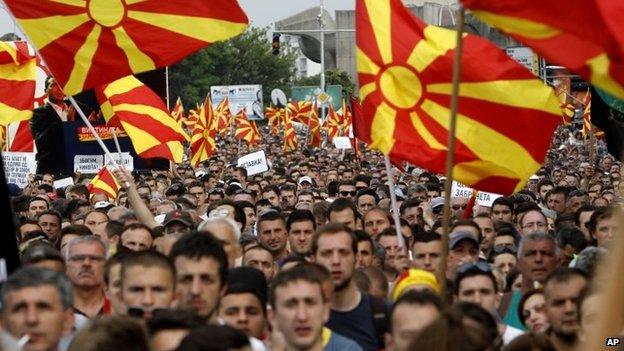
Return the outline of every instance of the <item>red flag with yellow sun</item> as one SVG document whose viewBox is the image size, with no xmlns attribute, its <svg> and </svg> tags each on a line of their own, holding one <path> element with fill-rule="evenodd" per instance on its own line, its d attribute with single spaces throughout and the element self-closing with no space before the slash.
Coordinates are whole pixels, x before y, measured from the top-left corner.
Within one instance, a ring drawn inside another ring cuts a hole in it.
<svg viewBox="0 0 624 351">
<path fill-rule="evenodd" d="M 235 124 L 236 128 L 235 133 L 235 137 L 241 140 L 245 141 L 250 145 L 254 145 L 258 143 L 263 139 L 254 121 L 250 121 L 247 116 L 243 107 L 235 117 Z"/>
<path fill-rule="evenodd" d="M 267 118 L 268 122 L 271 127 L 271 134 L 275 134 L 279 133 L 279 127 L 284 123 L 286 114 L 286 108 L 270 107 L 265 108 L 265 117 Z"/>
<path fill-rule="evenodd" d="M 208 97 L 200 108 L 196 116 L 191 138 L 191 159 L 190 163 L 195 166 L 211 157 L 216 150 L 216 146 L 215 139 L 217 130 L 216 128 L 217 124 L 215 118 L 212 107 L 212 103 L 209 97 Z"/>
<path fill-rule="evenodd" d="M 322 143 L 321 127 L 316 103 L 314 103 L 310 114 L 309 129 L 310 138 L 309 145 L 315 147 L 320 147 Z"/>
<path fill-rule="evenodd" d="M 436 173 L 444 173 L 450 120 L 450 100 L 452 88 L 452 68 L 457 32 L 427 25 L 416 17 L 397 0 L 356 0 L 356 56 L 363 113 L 371 119 L 371 146 L 399 161 L 407 161 Z M 454 173 L 457 180 L 476 189 L 504 194 L 520 190 L 531 175 L 540 167 L 561 114 L 559 103 L 552 89 L 545 86 L 529 72 L 492 44 L 476 36 L 465 35 L 460 81 Z"/>
<path fill-rule="evenodd" d="M 214 42 L 224 40 L 241 33 L 247 28 L 248 18 L 235 0 L 193 0 L 177 1 L 143 0 L 4 0 L 34 46 L 38 48 L 46 63 L 66 94 L 72 95 L 129 75 L 167 66 Z"/>
<path fill-rule="evenodd" d="M 308 125 L 309 119 L 309 115 L 311 111 L 312 107 L 312 103 L 309 101 L 292 101 L 286 106 L 289 110 L 291 119 L 294 121 L 299 122 L 303 124 Z"/>
<path fill-rule="evenodd" d="M 231 122 L 232 114 L 230 109 L 229 100 L 226 95 L 221 102 L 217 106 L 214 110 L 214 118 L 216 119 L 215 123 L 216 123 L 218 133 L 222 136 L 227 135 Z"/>
<path fill-rule="evenodd" d="M 184 144 L 190 140 L 182 128 L 170 115 L 164 103 L 157 94 L 133 76 L 128 76 L 108 84 L 97 87 L 95 94 L 101 106 L 104 117 L 109 125 L 122 126 L 131 140 L 136 153 L 143 158 L 152 158 L 156 157 L 165 158 L 177 163 L 182 162 L 184 154 Z"/>
<path fill-rule="evenodd" d="M 297 137 L 292 120 L 288 111 L 286 109 L 284 124 L 284 143 L 283 148 L 284 152 L 288 152 L 297 150 L 298 145 L 298 141 Z"/>
</svg>

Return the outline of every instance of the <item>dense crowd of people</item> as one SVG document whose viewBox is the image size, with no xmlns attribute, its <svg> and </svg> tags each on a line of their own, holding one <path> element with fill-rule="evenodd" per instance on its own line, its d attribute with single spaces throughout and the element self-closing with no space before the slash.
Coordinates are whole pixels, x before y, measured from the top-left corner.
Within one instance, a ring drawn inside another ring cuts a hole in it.
<svg viewBox="0 0 624 351">
<path fill-rule="evenodd" d="M 596 160 L 590 160 L 588 146 L 571 127 L 560 127 L 542 168 L 530 179 L 525 189 L 511 196 L 497 198 L 490 207 L 476 206 L 466 198 L 451 198 L 452 219 L 447 250 L 442 247 L 445 178 L 414 167 L 386 172 L 382 155 L 365 149 L 356 157 L 351 151 L 301 148 L 284 154 L 280 138 L 267 132 L 258 148 L 265 150 L 271 167 L 267 172 L 251 175 L 234 162 L 251 150 L 244 144 L 227 138 L 220 141 L 217 153 L 197 167 L 182 162 L 165 171 L 114 172 L 122 186 L 115 199 L 89 191 L 87 178 L 76 174 L 76 184 L 55 190 L 53 173 L 30 178 L 26 189 L 9 184 L 22 267 L 10 275 L 0 291 L 2 340 L 7 351 L 19 343 L 23 350 L 393 350 L 571 350 L 583 342 L 596 313 L 595 297 L 601 283 L 594 280 L 597 265 L 609 251 L 609 244 L 617 228 L 615 204 L 619 201 L 620 165 L 599 141 Z M 390 191 L 397 195 L 402 241 L 393 225 Z"/>
</svg>

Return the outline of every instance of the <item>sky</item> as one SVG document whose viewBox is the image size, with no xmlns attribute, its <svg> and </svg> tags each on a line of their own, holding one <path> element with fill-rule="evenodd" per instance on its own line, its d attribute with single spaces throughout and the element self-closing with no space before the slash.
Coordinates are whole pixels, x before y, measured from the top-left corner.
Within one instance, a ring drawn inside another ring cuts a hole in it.
<svg viewBox="0 0 624 351">
<path fill-rule="evenodd" d="M 319 5 L 319 0 L 239 0 L 239 3 L 243 8 L 247 14 L 253 26 L 262 27 L 268 26 L 272 23 L 280 20 L 312 7 Z M 341 10 L 354 9 L 355 4 L 355 0 L 324 0 L 324 6 L 333 17 L 335 10 Z M 14 24 L 4 8 L 3 0 L 0 0 L 0 35 L 14 31 Z"/>
</svg>

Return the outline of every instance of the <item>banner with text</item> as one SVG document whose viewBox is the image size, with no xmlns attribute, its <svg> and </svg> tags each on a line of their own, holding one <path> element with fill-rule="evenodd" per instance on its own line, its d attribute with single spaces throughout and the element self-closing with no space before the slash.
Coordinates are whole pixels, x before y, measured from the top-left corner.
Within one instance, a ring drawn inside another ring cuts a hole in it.
<svg viewBox="0 0 624 351">
<path fill-rule="evenodd" d="M 15 184 L 22 188 L 24 188 L 28 183 L 28 174 L 36 174 L 36 164 L 35 153 L 19 152 L 3 152 L 2 155 L 4 164 L 4 168 L 7 181 L 8 184 Z"/>
<path fill-rule="evenodd" d="M 216 108 L 221 101 L 227 96 L 229 100 L 230 109 L 232 114 L 237 114 L 240 110 L 244 108 L 247 115 L 250 120 L 255 120 L 264 119 L 263 93 L 262 89 L 262 85 L 232 85 L 230 86 L 212 86 L 210 91 L 212 100 L 213 108 Z"/>
</svg>

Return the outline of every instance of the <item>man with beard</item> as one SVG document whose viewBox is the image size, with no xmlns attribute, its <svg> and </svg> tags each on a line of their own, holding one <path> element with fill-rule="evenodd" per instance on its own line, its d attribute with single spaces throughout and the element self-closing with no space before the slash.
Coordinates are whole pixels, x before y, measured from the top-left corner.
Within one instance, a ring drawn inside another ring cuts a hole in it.
<svg viewBox="0 0 624 351">
<path fill-rule="evenodd" d="M 578 342 L 578 335 L 579 327 L 577 315 L 578 313 L 578 300 L 581 292 L 587 284 L 587 278 L 584 273 L 573 268 L 559 268 L 551 273 L 546 280 L 544 289 L 545 303 L 545 312 L 551 326 L 549 332 L 550 340 L 558 351 L 576 350 Z"/>
<path fill-rule="evenodd" d="M 286 229 L 286 222 L 283 216 L 278 211 L 270 210 L 262 214 L 257 221 L 257 237 L 260 245 L 270 251 L 273 256 L 274 261 L 279 263 L 279 261 L 287 257 L 288 253 L 286 246 L 288 238 L 288 232 Z"/>
<path fill-rule="evenodd" d="M 331 223 L 323 227 L 319 228 L 312 240 L 312 251 L 315 261 L 330 271 L 334 285 L 334 293 L 330 301 L 331 305 L 330 318 L 326 325 L 330 329 L 355 341 L 366 351 L 371 351 L 385 348 L 383 336 L 387 329 L 387 312 L 384 302 L 370 295 L 359 290 L 353 276 L 355 270 L 357 247 L 357 239 L 350 228 L 340 223 Z"/>
<path fill-rule="evenodd" d="M 108 314 L 104 288 L 104 269 L 106 257 L 106 248 L 100 239 L 93 235 L 77 237 L 68 243 L 66 250 L 66 273 L 73 287 L 74 293 L 74 303 L 73 307 L 75 312 L 88 318 L 93 318 Z"/>
</svg>

